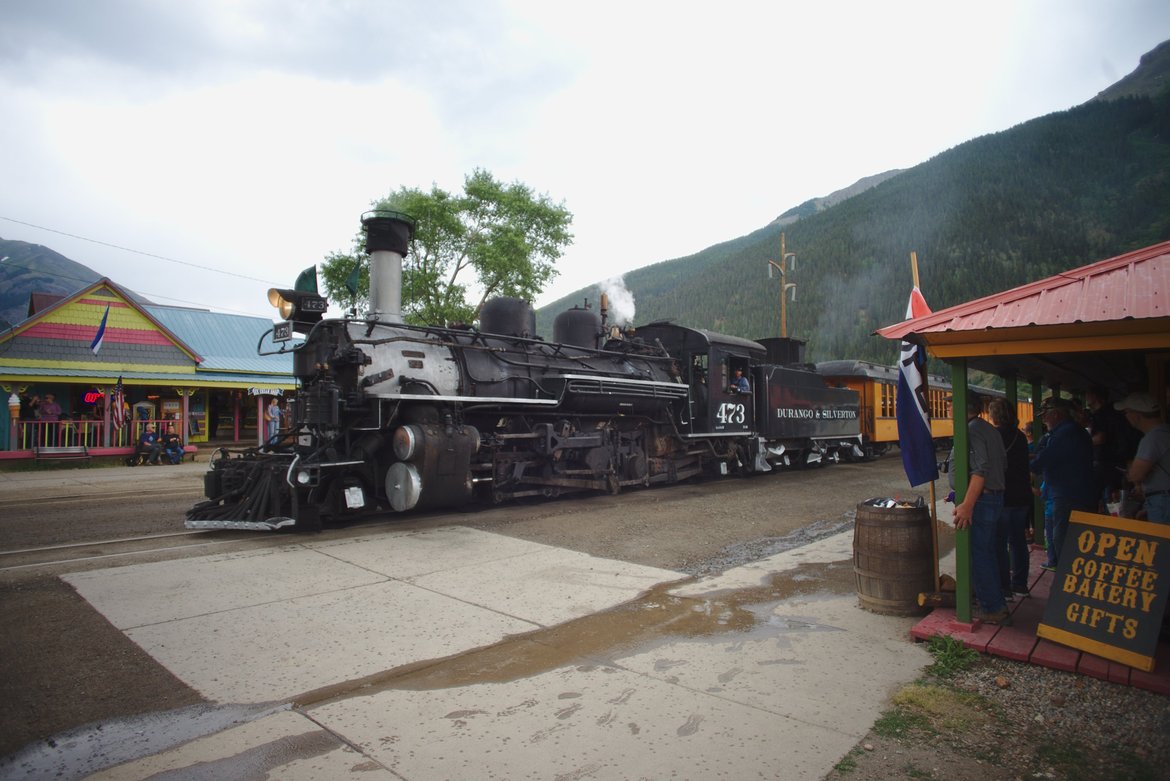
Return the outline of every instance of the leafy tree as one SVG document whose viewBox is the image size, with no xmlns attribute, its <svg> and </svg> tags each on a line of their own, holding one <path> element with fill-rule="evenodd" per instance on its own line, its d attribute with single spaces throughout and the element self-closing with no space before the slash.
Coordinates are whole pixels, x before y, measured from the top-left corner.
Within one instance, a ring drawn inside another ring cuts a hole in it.
<svg viewBox="0 0 1170 781">
<path fill-rule="evenodd" d="M 371 205 L 376 209 L 388 209 L 408 214 L 416 220 L 415 235 L 403 269 L 403 315 L 408 323 L 437 324 L 474 321 L 488 298 L 503 295 L 532 300 L 557 273 L 554 264 L 572 240 L 570 211 L 521 183 L 503 184 L 486 171 L 478 169 L 465 178 L 463 195 L 449 193 L 433 185 L 429 192 L 403 187 Z M 328 296 L 345 307 L 366 308 L 369 294 L 368 265 L 364 262 L 363 237 L 359 234 L 350 253 L 332 252 L 322 264 L 321 277 Z M 356 270 L 357 293 L 351 294 L 346 284 Z M 468 303 L 472 291 L 477 297 L 475 303 Z"/>
</svg>

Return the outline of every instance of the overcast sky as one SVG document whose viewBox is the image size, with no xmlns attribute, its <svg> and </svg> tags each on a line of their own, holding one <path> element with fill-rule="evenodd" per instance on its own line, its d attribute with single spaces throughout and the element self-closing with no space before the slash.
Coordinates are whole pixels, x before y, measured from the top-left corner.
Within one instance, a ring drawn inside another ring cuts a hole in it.
<svg viewBox="0 0 1170 781">
<path fill-rule="evenodd" d="M 264 295 L 333 251 L 348 249 L 369 204 L 402 186 L 460 190 L 465 174 L 482 167 L 504 181 L 520 181 L 572 211 L 575 242 L 558 264 L 560 276 L 536 304 L 635 268 L 691 253 L 760 228 L 794 205 L 888 169 L 909 167 L 972 138 L 1080 104 L 1133 70 L 1142 54 L 1170 37 L 1170 3 L 1165 0 L 984 0 L 978 3 L 916 2 L 558 2 L 550 0 L 236 0 L 0 0 L 0 237 L 43 244 L 158 302 L 272 317 Z"/>
</svg>

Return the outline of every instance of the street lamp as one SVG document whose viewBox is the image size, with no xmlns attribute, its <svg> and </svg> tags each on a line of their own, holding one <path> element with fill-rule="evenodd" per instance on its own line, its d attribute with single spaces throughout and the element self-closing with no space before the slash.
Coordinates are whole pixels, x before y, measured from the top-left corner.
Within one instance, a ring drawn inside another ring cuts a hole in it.
<svg viewBox="0 0 1170 781">
<path fill-rule="evenodd" d="M 786 276 L 788 270 L 795 271 L 796 263 L 796 254 L 787 252 L 785 246 L 785 235 L 782 231 L 781 238 L 781 244 L 780 263 L 768 259 L 769 269 L 769 279 L 773 279 L 773 268 L 777 271 L 781 280 L 780 293 L 780 334 L 781 338 L 787 338 L 786 311 L 786 293 L 791 292 L 791 300 L 795 302 L 796 283 L 787 283 Z"/>
</svg>

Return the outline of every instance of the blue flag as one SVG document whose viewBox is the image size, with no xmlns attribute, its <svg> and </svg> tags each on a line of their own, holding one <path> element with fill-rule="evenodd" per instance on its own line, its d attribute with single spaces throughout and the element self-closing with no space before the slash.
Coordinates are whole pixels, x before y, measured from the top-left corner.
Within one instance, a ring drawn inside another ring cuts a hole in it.
<svg viewBox="0 0 1170 781">
<path fill-rule="evenodd" d="M 926 367 L 925 350 L 914 343 L 903 341 L 899 363 L 899 377 L 896 400 L 896 412 L 899 442 L 904 468 L 911 486 L 921 485 L 935 480 L 939 477 L 931 428 L 929 408 L 927 404 Z M 907 320 L 931 313 L 918 288 L 913 287 L 907 311 Z"/>
<path fill-rule="evenodd" d="M 99 351 L 103 343 L 110 307 L 108 303 L 103 316 L 103 317 L 90 347 L 92 353 L 96 355 Z"/>
</svg>

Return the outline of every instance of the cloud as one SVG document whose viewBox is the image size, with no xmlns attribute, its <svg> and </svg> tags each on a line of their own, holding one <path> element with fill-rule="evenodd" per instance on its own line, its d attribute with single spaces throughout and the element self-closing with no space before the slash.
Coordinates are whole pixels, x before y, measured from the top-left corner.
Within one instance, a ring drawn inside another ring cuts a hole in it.
<svg viewBox="0 0 1170 781">
<path fill-rule="evenodd" d="M 368 204 L 401 186 L 460 190 L 464 176 L 478 166 L 562 202 L 574 215 L 575 244 L 558 264 L 560 276 L 538 305 L 643 265 L 695 252 L 757 229 L 790 207 L 879 171 L 912 166 L 958 143 L 1088 99 L 1129 69 L 1170 29 L 1170 4 L 1143 0 L 1114 3 L 992 0 L 978 6 L 845 2 L 822 4 L 656 2 L 567 4 L 522 0 L 423 2 L 400 0 L 203 0 L 192 4 L 138 0 L 44 0 L 4 4 L 0 30 L 0 140 L 9 187 L 0 188 L 0 216 L 51 228 L 55 233 L 0 219 L 0 235 L 45 244 L 130 286 L 180 301 L 267 315 L 262 288 L 192 266 L 238 270 L 280 286 L 333 250 L 347 249 Z M 185 262 L 184 266 L 62 236 L 61 231 Z"/>
</svg>

